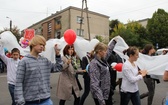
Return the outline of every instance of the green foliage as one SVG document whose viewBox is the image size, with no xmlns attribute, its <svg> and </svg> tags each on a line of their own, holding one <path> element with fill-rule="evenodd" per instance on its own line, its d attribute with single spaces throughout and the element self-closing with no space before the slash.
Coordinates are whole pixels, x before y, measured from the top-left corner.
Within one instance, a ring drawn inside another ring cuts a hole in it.
<svg viewBox="0 0 168 105">
<path fill-rule="evenodd" d="M 146 30 L 142 25 L 137 22 L 132 21 L 131 23 L 131 21 L 126 25 L 125 25 L 121 23 L 117 24 L 119 25 L 113 28 L 114 30 L 114 31 L 110 36 L 110 38 L 112 38 L 118 35 L 120 35 L 125 41 L 129 46 L 136 46 L 142 48 L 143 48 L 143 46 L 147 43 L 151 43 L 145 39 L 146 35 Z"/>
<path fill-rule="evenodd" d="M 117 27 L 120 22 L 119 23 L 118 19 L 114 19 L 116 20 L 111 20 L 109 25 L 110 27 L 110 33 L 109 31 L 110 35 L 113 31 L 114 33 L 114 28 Z"/>
<path fill-rule="evenodd" d="M 104 37 L 100 35 L 96 35 L 95 38 L 99 40 L 99 41 L 104 43 L 107 44 L 108 44 L 109 40 L 109 38 L 108 37 Z"/>
<path fill-rule="evenodd" d="M 159 48 L 167 47 L 168 45 L 168 13 L 166 12 L 162 9 L 158 9 L 153 15 L 151 19 L 149 19 L 147 26 L 148 35 L 148 39 L 150 39 L 155 46 L 158 42 Z"/>
<path fill-rule="evenodd" d="M 99 40 L 101 43 L 103 41 L 103 37 L 99 35 L 96 35 L 95 38 Z"/>
</svg>

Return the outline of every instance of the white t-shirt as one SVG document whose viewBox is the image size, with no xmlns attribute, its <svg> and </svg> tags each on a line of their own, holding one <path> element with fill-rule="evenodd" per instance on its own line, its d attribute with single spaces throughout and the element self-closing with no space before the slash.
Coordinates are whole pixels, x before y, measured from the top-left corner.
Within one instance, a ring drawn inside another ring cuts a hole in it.
<svg viewBox="0 0 168 105">
<path fill-rule="evenodd" d="M 130 62 L 131 61 L 125 60 L 127 61 L 123 64 L 122 71 L 122 81 L 121 88 L 121 92 L 131 92 L 133 93 L 139 90 L 138 87 L 138 82 L 140 79 L 141 81 L 143 77 L 142 76 L 138 74 L 138 68 L 136 64 L 134 67 L 133 67 Z"/>
</svg>

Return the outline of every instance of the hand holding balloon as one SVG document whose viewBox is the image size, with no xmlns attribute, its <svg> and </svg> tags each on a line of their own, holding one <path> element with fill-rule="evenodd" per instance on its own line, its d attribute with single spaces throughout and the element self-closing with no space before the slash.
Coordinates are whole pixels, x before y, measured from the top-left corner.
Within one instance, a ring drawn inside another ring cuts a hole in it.
<svg viewBox="0 0 168 105">
<path fill-rule="evenodd" d="M 123 71 L 122 70 L 122 68 L 123 64 L 121 63 L 120 63 L 113 62 L 111 65 L 113 68 L 114 69 L 119 72 Z"/>
</svg>

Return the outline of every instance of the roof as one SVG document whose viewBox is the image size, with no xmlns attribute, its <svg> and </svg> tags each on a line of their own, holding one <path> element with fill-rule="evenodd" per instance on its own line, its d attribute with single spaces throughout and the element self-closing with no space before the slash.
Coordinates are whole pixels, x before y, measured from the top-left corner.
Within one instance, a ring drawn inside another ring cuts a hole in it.
<svg viewBox="0 0 168 105">
<path fill-rule="evenodd" d="M 51 14 L 51 15 L 43 19 L 36 23 L 35 23 L 28 27 L 28 28 L 33 27 L 33 26 L 38 24 L 46 20 L 56 16 L 70 9 L 72 9 L 80 11 L 83 10 L 81 8 L 73 7 L 74 6 L 70 6 L 60 11 L 56 11 L 56 13 L 55 14 Z M 96 12 L 90 11 L 88 9 L 88 13 L 97 15 L 107 18 L 109 18 L 109 16 L 101 14 Z"/>
</svg>

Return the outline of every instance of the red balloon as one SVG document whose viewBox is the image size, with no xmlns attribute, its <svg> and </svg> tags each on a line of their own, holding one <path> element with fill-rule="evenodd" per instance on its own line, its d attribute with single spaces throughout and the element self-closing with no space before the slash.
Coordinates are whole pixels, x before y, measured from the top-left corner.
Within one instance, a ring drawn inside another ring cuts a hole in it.
<svg viewBox="0 0 168 105">
<path fill-rule="evenodd" d="M 71 45 L 75 42 L 76 38 L 76 34 L 75 31 L 71 30 L 73 29 L 69 29 L 65 31 L 64 34 L 64 38 L 66 42 L 70 45 Z"/>
<path fill-rule="evenodd" d="M 123 71 L 122 70 L 122 68 L 123 64 L 121 63 L 117 63 L 114 68 L 116 70 L 119 72 Z"/>
</svg>

